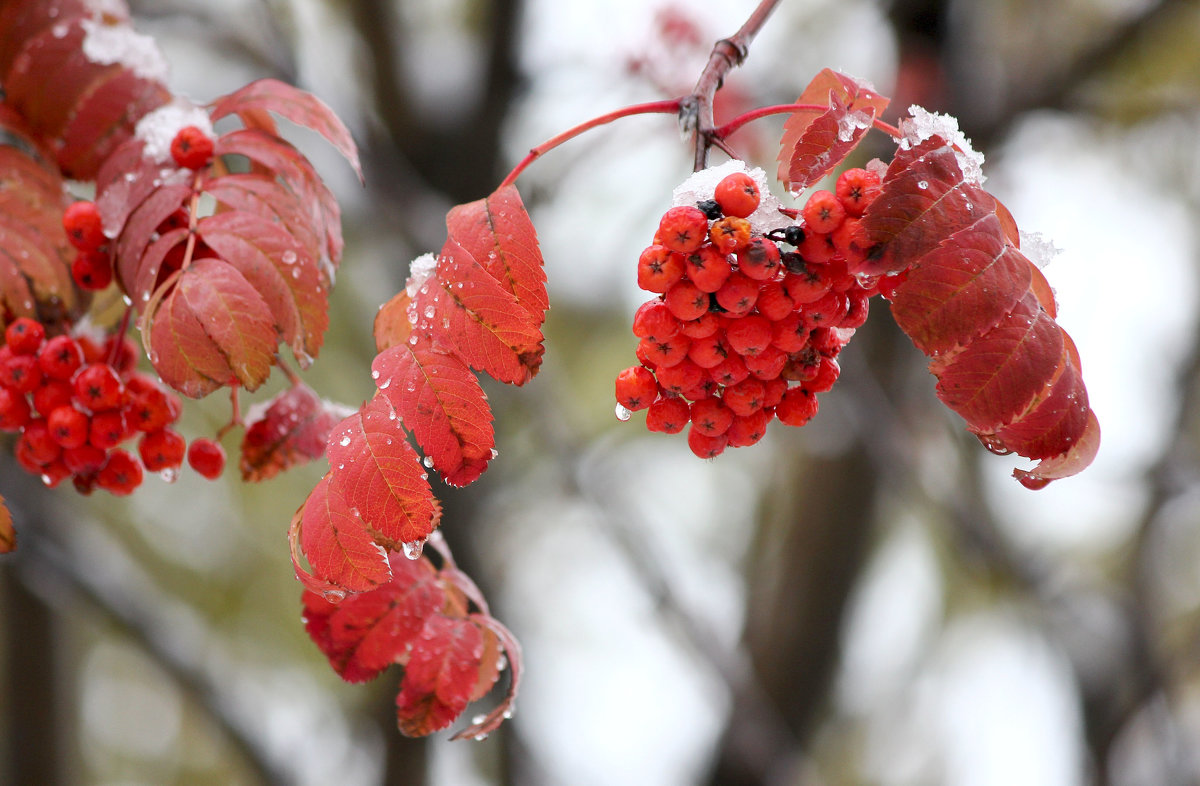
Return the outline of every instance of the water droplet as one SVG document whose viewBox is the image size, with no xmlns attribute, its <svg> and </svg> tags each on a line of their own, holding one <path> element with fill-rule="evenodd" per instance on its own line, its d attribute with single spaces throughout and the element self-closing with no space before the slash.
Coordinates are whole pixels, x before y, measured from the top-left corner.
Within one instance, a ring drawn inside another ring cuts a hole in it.
<svg viewBox="0 0 1200 786">
<path fill-rule="evenodd" d="M 55 480 L 48 474 L 42 474 L 41 477 L 42 482 L 47 486 L 52 486 Z"/>
<path fill-rule="evenodd" d="M 923 190 L 928 188 L 928 181 L 922 180 L 917 183 L 918 188 Z"/>
<path fill-rule="evenodd" d="M 478 725 L 484 722 L 487 718 L 486 714 L 481 713 L 474 716 L 471 720 L 472 725 Z"/>
<path fill-rule="evenodd" d="M 432 458 L 429 456 L 425 456 L 422 460 L 423 465 L 427 468 L 432 468 L 434 463 Z"/>
<path fill-rule="evenodd" d="M 614 412 L 618 420 L 623 421 L 627 421 L 631 418 L 632 412 L 619 403 L 616 404 Z"/>
<path fill-rule="evenodd" d="M 425 318 L 433 318 L 435 311 L 433 305 L 427 305 L 423 311 Z"/>
<path fill-rule="evenodd" d="M 344 435 L 339 442 L 341 446 L 345 447 L 349 445 L 351 441 L 350 435 Z"/>
<path fill-rule="evenodd" d="M 485 741 L 489 736 L 485 733 L 479 733 L 474 736 L 474 740 L 479 741 Z"/>
<path fill-rule="evenodd" d="M 61 23 L 53 25 L 52 33 L 55 38 L 61 38 L 65 37 L 68 31 L 68 25 Z"/>
<path fill-rule="evenodd" d="M 328 589 L 321 592 L 322 596 L 329 602 L 334 604 L 339 603 L 345 599 L 347 593 L 343 590 L 337 589 Z"/>
<path fill-rule="evenodd" d="M 512 718 L 515 713 L 515 707 L 510 706 L 504 710 L 502 714 L 502 717 L 507 720 Z"/>
<path fill-rule="evenodd" d="M 168 468 L 161 471 L 159 474 L 162 480 L 167 483 L 175 483 L 179 476 L 179 472 L 178 468 Z"/>
<path fill-rule="evenodd" d="M 297 260 L 297 255 L 295 251 L 289 249 L 284 252 L 281 257 L 282 262 L 287 265 L 293 265 Z"/>
<path fill-rule="evenodd" d="M 405 557 L 411 560 L 415 560 L 420 558 L 425 543 L 424 539 L 402 543 L 402 548 Z"/>
<path fill-rule="evenodd" d="M 490 451 L 490 459 L 495 459 L 498 455 L 498 450 L 494 448 L 493 447 Z"/>
<path fill-rule="evenodd" d="M 391 384 L 391 378 L 385 380 L 377 386 L 381 390 L 386 390 Z"/>
<path fill-rule="evenodd" d="M 380 376 L 380 372 L 376 369 L 372 369 L 371 374 L 372 379 L 374 380 L 378 380 Z"/>
<path fill-rule="evenodd" d="M 291 276 L 295 279 L 299 279 L 301 272 L 299 267 L 294 267 L 291 272 Z"/>
</svg>

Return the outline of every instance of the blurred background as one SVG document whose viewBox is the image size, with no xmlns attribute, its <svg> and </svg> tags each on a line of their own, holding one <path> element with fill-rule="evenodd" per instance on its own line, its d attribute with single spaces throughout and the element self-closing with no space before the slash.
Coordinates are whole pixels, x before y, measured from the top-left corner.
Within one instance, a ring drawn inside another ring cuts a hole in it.
<svg viewBox="0 0 1200 786">
<path fill-rule="evenodd" d="M 17 786 L 246 784 L 624 786 L 875 784 L 1169 785 L 1200 784 L 1200 401 L 1196 317 L 1200 180 L 1200 5 L 1192 0 L 813 0 L 782 3 L 719 94 L 718 122 L 752 106 L 791 102 L 823 66 L 865 78 L 894 100 L 884 118 L 892 122 L 912 103 L 954 114 L 987 159 L 987 185 L 1026 230 L 1043 233 L 1062 251 L 1044 271 L 1059 295 L 1061 323 L 1076 340 L 1105 441 L 1086 473 L 1029 493 L 1008 476 L 1018 460 L 989 455 L 936 400 L 923 357 L 893 325 L 883 302 L 841 356 L 843 376 L 806 429 L 775 428 L 761 444 L 702 462 L 683 441 L 613 417 L 612 377 L 634 361 L 635 262 L 692 159 L 670 116 L 633 117 L 569 143 L 538 162 L 518 182 L 543 244 L 551 296 L 544 371 L 524 389 L 485 386 L 497 415 L 498 460 L 474 487 L 437 490 L 447 510 L 442 527 L 458 558 L 524 645 L 526 671 L 515 717 L 483 743 L 402 739 L 394 727 L 395 673 L 366 686 L 343 685 L 305 635 L 285 537 L 290 516 L 326 468 L 315 464 L 258 486 L 242 486 L 233 470 L 212 484 L 187 471 L 173 486 L 152 478 L 128 500 L 44 490 L 1 450 L 0 489 L 15 515 L 22 548 L 0 560 L 0 783 Z M 745 0 L 559 2 L 547 0 L 144 0 L 131 3 L 139 29 L 154 36 L 173 66 L 173 88 L 203 102 L 263 75 L 286 79 L 318 94 L 350 125 L 363 150 L 367 187 L 312 134 L 294 134 L 343 201 L 347 242 L 326 349 L 305 380 L 324 396 L 356 406 L 371 393 L 371 315 L 406 279 L 408 260 L 442 245 L 446 208 L 487 195 L 527 149 L 567 127 L 619 106 L 689 93 L 716 39 L 733 34 L 756 4 Z M 781 116 L 757 122 L 730 141 L 743 158 L 773 173 Z M 228 417 L 224 398 L 191 405 L 180 427 L 189 436 L 209 434 Z M 852 162 L 891 156 L 890 140 L 874 134 Z"/>
</svg>

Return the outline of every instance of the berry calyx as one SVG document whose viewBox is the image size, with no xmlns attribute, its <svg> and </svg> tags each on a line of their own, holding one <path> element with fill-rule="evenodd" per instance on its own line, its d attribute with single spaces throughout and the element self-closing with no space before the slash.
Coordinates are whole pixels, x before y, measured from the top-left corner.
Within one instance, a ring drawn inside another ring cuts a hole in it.
<svg viewBox="0 0 1200 786">
<path fill-rule="evenodd" d="M 223 471 L 226 460 L 226 453 L 220 444 L 208 438 L 196 438 L 190 444 L 187 451 L 187 460 L 190 467 L 205 478 L 211 480 L 216 479 Z"/>
<path fill-rule="evenodd" d="M 178 166 L 188 169 L 197 170 L 206 166 L 212 159 L 214 147 L 212 139 L 206 133 L 196 126 L 188 126 L 179 130 L 172 142 L 170 148 L 172 157 Z"/>
</svg>

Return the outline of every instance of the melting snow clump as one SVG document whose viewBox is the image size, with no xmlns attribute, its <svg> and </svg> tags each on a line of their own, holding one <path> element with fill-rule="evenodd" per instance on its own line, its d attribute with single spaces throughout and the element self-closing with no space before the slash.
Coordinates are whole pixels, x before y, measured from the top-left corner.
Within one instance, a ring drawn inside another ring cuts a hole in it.
<svg viewBox="0 0 1200 786">
<path fill-rule="evenodd" d="M 135 137 L 144 143 L 144 156 L 162 164 L 171 160 L 170 147 L 173 140 L 181 128 L 194 125 L 211 138 L 214 134 L 209 116 L 203 109 L 188 102 L 178 99 L 145 115 L 136 125 Z"/>
<path fill-rule="evenodd" d="M 436 270 L 437 258 L 433 253 L 426 253 L 413 260 L 410 264 L 410 275 L 406 287 L 406 293 L 410 299 L 415 297 L 422 286 L 426 283 Z"/>
<path fill-rule="evenodd" d="M 81 47 L 85 57 L 92 62 L 103 65 L 117 64 L 128 68 L 141 78 L 166 83 L 169 69 L 167 61 L 152 37 L 138 33 L 128 24 L 109 25 L 90 19 L 83 19 L 81 25 L 86 33 Z"/>
<path fill-rule="evenodd" d="M 908 109 L 911 117 L 901 120 L 900 129 L 905 136 L 900 143 L 901 149 L 909 149 L 918 145 L 925 140 L 936 135 L 941 137 L 955 147 L 955 154 L 965 181 L 981 185 L 985 179 L 981 169 L 985 159 L 983 154 L 974 150 L 969 139 L 960 130 L 957 119 L 950 115 L 932 113 L 917 105 L 913 105 Z"/>
<path fill-rule="evenodd" d="M 788 224 L 789 220 L 778 211 L 783 206 L 772 194 L 769 188 L 765 172 L 760 168 L 748 168 L 744 161 L 733 159 L 719 165 L 708 168 L 695 173 L 673 190 L 673 206 L 694 206 L 698 202 L 712 199 L 717 185 L 727 175 L 737 172 L 746 172 L 755 181 L 760 193 L 760 204 L 757 210 L 748 217 L 754 233 L 763 234 Z"/>
<path fill-rule="evenodd" d="M 1020 231 L 1020 251 L 1038 267 L 1043 269 L 1057 256 L 1063 251 L 1054 245 L 1052 240 L 1037 232 L 1028 232 Z"/>
</svg>

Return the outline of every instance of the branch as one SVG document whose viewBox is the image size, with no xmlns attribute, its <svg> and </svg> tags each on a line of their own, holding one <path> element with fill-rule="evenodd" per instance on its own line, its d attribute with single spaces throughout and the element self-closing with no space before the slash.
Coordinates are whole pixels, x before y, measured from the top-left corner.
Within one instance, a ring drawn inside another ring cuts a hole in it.
<svg viewBox="0 0 1200 786">
<path fill-rule="evenodd" d="M 739 30 L 731 37 L 717 42 L 706 66 L 702 72 L 691 95 L 684 98 L 680 110 L 680 121 L 683 132 L 693 134 L 695 149 L 694 169 L 698 171 L 705 168 L 709 149 L 717 138 L 714 132 L 715 123 L 713 105 L 715 93 L 721 86 L 727 73 L 734 67 L 740 65 L 748 54 L 750 43 L 779 4 L 780 0 L 762 0 Z"/>
</svg>

